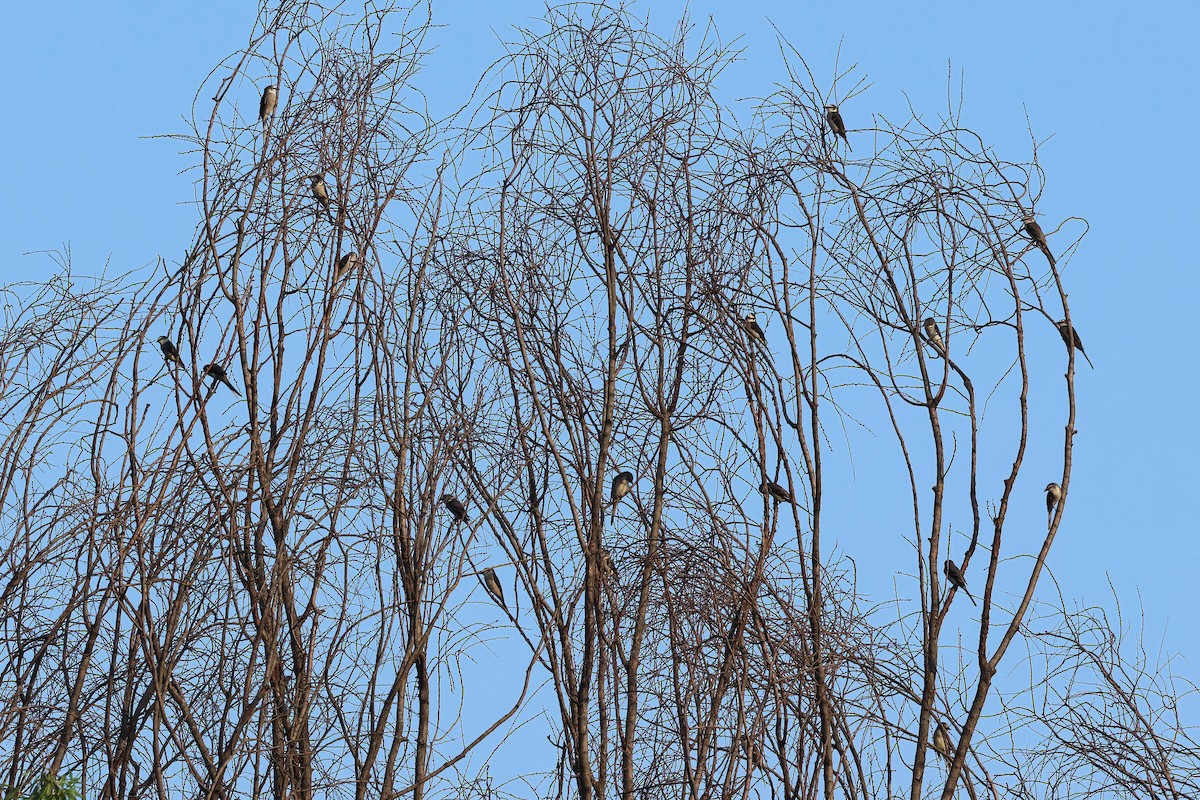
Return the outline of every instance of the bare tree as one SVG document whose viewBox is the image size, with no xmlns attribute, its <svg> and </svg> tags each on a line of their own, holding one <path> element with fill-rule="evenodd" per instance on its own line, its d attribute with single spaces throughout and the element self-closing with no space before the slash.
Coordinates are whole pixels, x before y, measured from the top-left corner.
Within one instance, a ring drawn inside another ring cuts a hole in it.
<svg viewBox="0 0 1200 800">
<path fill-rule="evenodd" d="M 782 37 L 783 79 L 742 111 L 721 100 L 719 76 L 740 51 L 686 20 L 664 36 L 622 4 L 567 3 L 516 34 L 460 115 L 431 120 L 419 93 L 429 6 L 264 4 L 246 47 L 216 68 L 197 94 L 187 146 L 197 155 L 197 235 L 181 262 L 83 289 L 68 270 L 47 285 L 9 287 L 24 309 L 3 323 L 3 513 L 14 534 L 5 551 L 0 752 L 8 786 L 71 771 L 103 797 L 371 797 L 786 798 L 1020 794 L 1188 796 L 1195 750 L 1186 724 L 1152 713 L 1177 701 L 1179 685 L 1135 681 L 1151 671 L 1106 645 L 1104 618 L 1068 616 L 1033 631 L 1037 596 L 1069 499 L 1076 409 L 1074 348 L 1062 348 L 1056 323 L 1071 316 L 1058 259 L 1076 245 L 1082 221 L 1029 226 L 1044 186 L 1036 145 L 1024 162 L 1005 160 L 950 109 L 893 120 L 870 111 L 866 77 L 855 67 L 824 82 Z M 897 559 L 896 598 L 879 604 L 861 593 L 855 553 L 881 548 Z M 516 776 L 497 755 L 506 743 L 547 737 L 559 758 Z M 1057 653 L 1015 686 L 1000 667 L 1035 641 Z M 499 641 L 524 650 L 498 681 L 469 667 Z M 1087 671 L 1104 708 L 1055 687 Z M 1050 479 L 1062 488 L 1047 522 L 1038 490 Z M 884 480 L 866 488 L 852 476 L 862 460 Z M 1026 739 L 1044 731 L 1054 746 L 1034 759 Z M 854 529 L 865 504 L 885 530 Z M 1014 700 L 1034 690 L 1046 698 L 1036 710 Z M 1050 476 L 1025 474 L 1048 460 L 1062 465 Z"/>
</svg>

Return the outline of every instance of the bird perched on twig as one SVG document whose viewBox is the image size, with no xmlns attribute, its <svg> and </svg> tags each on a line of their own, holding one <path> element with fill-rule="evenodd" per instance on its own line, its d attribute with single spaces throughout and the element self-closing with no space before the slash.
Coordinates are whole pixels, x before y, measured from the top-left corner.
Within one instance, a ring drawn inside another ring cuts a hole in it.
<svg viewBox="0 0 1200 800">
<path fill-rule="evenodd" d="M 503 595 L 502 586 L 494 569 L 489 567 L 482 571 L 483 583 L 486 590 L 501 607 L 507 612 L 507 607 Z"/>
<path fill-rule="evenodd" d="M 944 572 L 948 580 L 954 587 L 962 590 L 971 600 L 973 604 L 978 605 L 969 591 L 963 573 L 951 559 L 947 559 L 944 563 Z"/>
<path fill-rule="evenodd" d="M 323 175 L 315 174 L 310 177 L 312 195 L 318 200 L 324 208 L 328 209 L 330 204 L 330 200 L 325 181 Z"/>
<path fill-rule="evenodd" d="M 615 579 L 618 577 L 617 569 L 613 558 L 610 551 L 605 548 L 601 548 L 600 555 L 601 557 L 600 562 L 603 574 L 611 577 Z"/>
<path fill-rule="evenodd" d="M 165 359 L 168 364 L 173 363 L 183 366 L 185 366 L 176 346 L 166 335 L 158 336 L 157 341 Z"/>
<path fill-rule="evenodd" d="M 931 316 L 922 321 L 926 338 L 929 343 L 940 356 L 945 356 L 945 345 L 938 326 L 936 322 Z"/>
<path fill-rule="evenodd" d="M 1024 231 L 1035 244 L 1040 249 L 1046 254 L 1048 258 L 1052 258 L 1046 237 L 1041 227 L 1032 213 L 1028 213 L 1022 219 Z"/>
<path fill-rule="evenodd" d="M 230 381 L 226 371 L 222 366 L 215 362 L 206 366 L 203 371 L 203 374 L 213 379 L 215 388 L 216 383 L 223 383 L 240 398 L 240 394 Z"/>
<path fill-rule="evenodd" d="M 457 522 L 468 522 L 468 515 L 465 505 L 454 496 L 447 493 L 442 495 L 440 499 L 446 509 L 450 512 Z"/>
<path fill-rule="evenodd" d="M 359 262 L 359 256 L 356 251 L 352 251 L 345 254 L 336 262 L 335 271 L 335 275 L 339 279 L 357 267 Z"/>
<path fill-rule="evenodd" d="M 264 90 L 260 101 L 259 116 L 260 123 L 265 123 L 268 117 L 272 116 L 276 110 L 278 99 L 278 93 L 276 85 L 268 85 Z"/>
<path fill-rule="evenodd" d="M 754 312 L 747 313 L 742 322 L 742 326 L 749 336 L 752 341 L 756 341 L 765 346 L 767 342 L 764 331 L 758 323 Z"/>
<path fill-rule="evenodd" d="M 795 501 L 792 495 L 785 487 L 773 482 L 764 480 L 763 484 L 760 487 L 760 491 L 769 496 L 777 503 L 786 503 L 791 504 Z"/>
<path fill-rule="evenodd" d="M 1065 345 L 1069 350 L 1072 346 L 1082 354 L 1090 367 L 1094 369 L 1094 366 L 1087 355 L 1077 331 L 1064 319 L 1054 323 Z"/>
<path fill-rule="evenodd" d="M 610 495 L 611 508 L 610 519 L 610 523 L 615 521 L 615 513 L 618 502 L 631 491 L 634 477 L 632 471 L 623 471 L 614 478 L 611 488 Z"/>
<path fill-rule="evenodd" d="M 954 748 L 947 729 L 943 722 L 938 721 L 933 737 L 933 749 L 948 760 L 952 760 L 954 752 Z"/>
<path fill-rule="evenodd" d="M 1048 525 L 1052 520 L 1057 506 L 1061 500 L 1063 492 L 1061 486 L 1055 482 L 1049 482 L 1045 488 L 1047 513 L 1048 517 Z"/>
<path fill-rule="evenodd" d="M 843 138 L 849 147 L 847 131 L 843 118 L 837 105 L 835 104 L 826 104 L 824 108 L 826 112 L 826 119 L 833 133 Z"/>
</svg>

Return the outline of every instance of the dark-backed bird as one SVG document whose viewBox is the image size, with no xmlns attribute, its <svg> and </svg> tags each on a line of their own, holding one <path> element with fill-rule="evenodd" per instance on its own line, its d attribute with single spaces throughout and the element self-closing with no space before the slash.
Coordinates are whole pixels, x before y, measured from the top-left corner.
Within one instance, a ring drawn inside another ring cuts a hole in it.
<svg viewBox="0 0 1200 800">
<path fill-rule="evenodd" d="M 183 367 L 184 363 L 176 346 L 165 334 L 156 339 L 162 351 L 165 360 L 169 363 L 175 363 Z"/>
<path fill-rule="evenodd" d="M 833 133 L 843 138 L 849 147 L 847 131 L 843 118 L 836 104 L 826 104 L 825 107 L 827 121 Z"/>
<path fill-rule="evenodd" d="M 1034 243 L 1048 256 L 1050 256 L 1050 251 L 1047 239 L 1041 227 L 1031 212 L 1023 217 L 1023 228 L 1025 232 Z"/>
<path fill-rule="evenodd" d="M 215 362 L 209 364 L 204 368 L 203 373 L 213 379 L 215 388 L 216 383 L 222 383 L 240 397 L 240 393 L 233 385 L 230 381 L 226 371 L 222 366 Z"/>
<path fill-rule="evenodd" d="M 785 503 L 792 504 L 794 501 L 792 494 L 784 487 L 776 483 L 769 481 L 764 481 L 760 487 L 760 491 L 769 496 L 777 503 Z"/>
<path fill-rule="evenodd" d="M 615 520 L 615 514 L 617 505 L 621 499 L 631 491 L 634 477 L 632 471 L 623 471 L 614 478 L 611 488 L 610 495 L 610 500 L 611 504 L 610 523 Z"/>
<path fill-rule="evenodd" d="M 351 251 L 342 256 L 336 263 L 336 275 L 339 279 L 351 271 L 358 266 L 359 257 L 357 252 Z"/>
<path fill-rule="evenodd" d="M 948 730 L 942 721 L 938 721 L 933 737 L 933 746 L 934 750 L 949 760 L 953 758 L 953 745 Z"/>
<path fill-rule="evenodd" d="M 955 587 L 962 590 L 971 600 L 973 604 L 977 604 L 967 587 L 964 575 L 957 565 L 952 560 L 948 559 L 944 562 L 944 572 L 949 582 Z"/>
<path fill-rule="evenodd" d="M 274 85 L 269 85 L 264 90 L 260 101 L 259 116 L 260 122 L 265 122 L 267 118 L 273 115 L 277 107 L 278 95 L 277 87 Z"/>
<path fill-rule="evenodd" d="M 754 312 L 750 312 L 744 318 L 742 324 L 750 338 L 757 341 L 765 346 L 767 342 L 764 331 L 758 323 Z"/>
<path fill-rule="evenodd" d="M 322 175 L 317 174 L 310 176 L 312 195 L 321 203 L 323 207 L 328 208 L 330 204 L 330 200 L 325 181 Z"/>
<path fill-rule="evenodd" d="M 923 320 L 923 325 L 926 339 L 938 354 L 944 356 L 945 354 L 945 346 L 940 331 L 939 327 L 934 319 L 930 317 Z"/>
<path fill-rule="evenodd" d="M 1054 323 L 1065 345 L 1069 350 L 1072 346 L 1082 354 L 1090 367 L 1095 369 L 1085 351 L 1080 338 L 1076 330 L 1064 319 Z"/>
<path fill-rule="evenodd" d="M 507 607 L 503 595 L 502 587 L 494 568 L 488 567 L 482 572 L 483 581 L 485 588 L 497 603 L 507 612 Z"/>
<path fill-rule="evenodd" d="M 1049 482 L 1045 488 L 1046 502 L 1048 521 L 1052 521 L 1055 510 L 1062 498 L 1062 488 L 1057 482 Z"/>
<path fill-rule="evenodd" d="M 453 495 L 446 493 L 441 496 L 441 501 L 446 509 L 450 512 L 457 522 L 464 522 L 468 521 L 468 515 L 465 505 Z"/>
</svg>

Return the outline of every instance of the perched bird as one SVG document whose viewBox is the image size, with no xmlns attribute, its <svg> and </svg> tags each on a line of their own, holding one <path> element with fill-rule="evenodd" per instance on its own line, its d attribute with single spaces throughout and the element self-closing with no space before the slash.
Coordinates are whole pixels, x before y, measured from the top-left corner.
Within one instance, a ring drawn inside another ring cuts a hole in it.
<svg viewBox="0 0 1200 800">
<path fill-rule="evenodd" d="M 223 383 L 240 398 L 240 394 L 230 381 L 226 371 L 222 366 L 215 362 L 212 362 L 203 369 L 203 374 L 213 379 L 215 388 L 216 383 Z"/>
<path fill-rule="evenodd" d="M 927 340 L 939 355 L 945 356 L 945 346 L 938 326 L 935 320 L 931 317 L 924 319 L 923 324 L 925 335 Z"/>
<path fill-rule="evenodd" d="M 450 512 L 457 522 L 468 522 L 468 515 L 465 505 L 454 496 L 448 493 L 442 495 L 440 499 L 446 509 Z"/>
<path fill-rule="evenodd" d="M 336 277 L 340 278 L 358 266 L 359 260 L 358 252 L 352 251 L 342 256 L 336 263 Z"/>
<path fill-rule="evenodd" d="M 777 503 L 786 503 L 791 504 L 795 501 L 792 495 L 785 487 L 770 481 L 764 481 L 760 487 L 760 491 L 769 496 Z"/>
<path fill-rule="evenodd" d="M 503 595 L 502 587 L 494 568 L 488 567 L 482 572 L 484 587 L 497 603 L 507 612 L 507 607 Z"/>
<path fill-rule="evenodd" d="M 184 363 L 176 346 L 165 334 L 156 339 L 167 363 L 175 363 L 183 367 Z"/>
<path fill-rule="evenodd" d="M 750 338 L 757 341 L 765 346 L 767 342 L 766 341 L 765 333 L 757 322 L 755 312 L 750 312 L 745 317 L 742 324 Z"/>
<path fill-rule="evenodd" d="M 327 190 L 323 175 L 317 174 L 310 176 L 312 195 L 327 209 L 330 204 L 330 199 Z"/>
<path fill-rule="evenodd" d="M 951 560 L 947 559 L 944 564 L 944 572 L 949 582 L 955 587 L 964 591 L 971 600 L 973 604 L 978 605 L 967 588 L 964 575 L 957 565 Z"/>
<path fill-rule="evenodd" d="M 837 105 L 833 104 L 826 104 L 825 107 L 827 121 L 833 133 L 843 138 L 849 146 L 846 126 Z"/>
<path fill-rule="evenodd" d="M 260 101 L 259 118 L 260 122 L 265 122 L 267 118 L 273 115 L 277 107 L 278 95 L 278 91 L 276 85 L 269 85 L 264 90 Z"/>
<path fill-rule="evenodd" d="M 1086 359 L 1089 367 L 1095 369 L 1085 351 L 1080 338 L 1076 330 L 1065 319 L 1054 323 L 1065 345 L 1069 350 L 1072 346 L 1080 352 Z"/>
<path fill-rule="evenodd" d="M 634 477 L 632 472 L 628 471 L 623 471 L 616 476 L 613 481 L 610 494 L 611 507 L 610 522 L 615 521 L 615 513 L 618 502 L 631 491 Z"/>
<path fill-rule="evenodd" d="M 616 578 L 617 574 L 616 566 L 610 551 L 602 547 L 601 552 L 601 565 L 603 574 Z"/>
<path fill-rule="evenodd" d="M 1025 215 L 1023 219 L 1023 227 L 1025 232 L 1036 245 L 1049 257 L 1050 253 L 1047 239 L 1041 227 L 1034 217 L 1032 213 Z"/>
<path fill-rule="evenodd" d="M 1048 517 L 1048 522 L 1052 520 L 1057 506 L 1061 500 L 1063 492 L 1061 486 L 1055 482 L 1051 482 L 1045 487 L 1046 501 L 1046 505 Z"/>
<path fill-rule="evenodd" d="M 938 721 L 933 737 L 933 746 L 934 750 L 949 760 L 953 758 L 953 754 L 954 748 L 950 738 L 948 730 L 942 721 Z"/>
</svg>

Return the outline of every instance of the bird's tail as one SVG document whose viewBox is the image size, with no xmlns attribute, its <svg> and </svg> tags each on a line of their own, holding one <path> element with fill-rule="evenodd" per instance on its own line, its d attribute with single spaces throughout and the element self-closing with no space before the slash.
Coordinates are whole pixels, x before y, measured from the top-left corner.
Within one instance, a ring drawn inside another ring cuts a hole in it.
<svg viewBox="0 0 1200 800">
<path fill-rule="evenodd" d="M 978 606 L 977 602 L 972 595 L 965 585 L 962 587 L 964 592 L 968 597 L 972 601 L 973 605 Z"/>
</svg>

